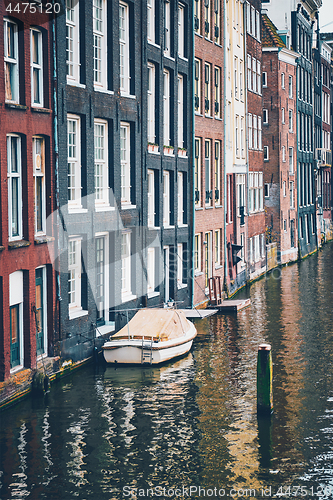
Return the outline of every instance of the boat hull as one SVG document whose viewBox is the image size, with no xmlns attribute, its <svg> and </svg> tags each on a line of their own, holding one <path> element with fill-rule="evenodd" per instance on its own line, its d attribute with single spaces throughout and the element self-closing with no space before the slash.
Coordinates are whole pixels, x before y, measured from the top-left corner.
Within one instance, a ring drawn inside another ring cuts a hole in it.
<svg viewBox="0 0 333 500">
<path fill-rule="evenodd" d="M 197 333 L 193 324 L 190 331 L 180 338 L 163 342 L 152 342 L 152 345 L 149 340 L 144 339 L 143 344 L 141 339 L 117 340 L 112 340 L 106 343 L 103 347 L 104 358 L 107 363 L 120 364 L 144 364 L 155 365 L 163 363 L 177 357 L 182 356 L 190 351 L 192 346 L 193 340 Z"/>
</svg>

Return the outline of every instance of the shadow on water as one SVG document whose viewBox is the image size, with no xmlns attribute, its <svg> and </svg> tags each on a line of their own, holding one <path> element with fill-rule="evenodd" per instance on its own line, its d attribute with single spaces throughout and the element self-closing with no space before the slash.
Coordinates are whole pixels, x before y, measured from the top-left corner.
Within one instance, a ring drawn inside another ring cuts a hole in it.
<svg viewBox="0 0 333 500">
<path fill-rule="evenodd" d="M 33 499 L 64 500 L 78 498 L 107 500 L 128 498 L 171 497 L 177 487 L 186 489 L 178 491 L 177 498 L 187 498 L 186 488 L 223 489 L 228 493 L 231 488 L 241 491 L 251 487 L 260 496 L 262 487 L 273 493 L 280 492 L 279 487 L 291 486 L 290 496 L 309 499 L 319 492 L 324 499 L 333 497 L 333 454 L 332 450 L 333 420 L 333 245 L 327 245 L 319 254 L 267 276 L 241 292 L 251 298 L 251 306 L 236 315 L 221 315 L 195 321 L 198 331 L 192 351 L 187 357 L 159 368 L 123 367 L 86 367 L 54 385 L 45 399 L 28 399 L 1 414 L 0 455 L 0 499 Z M 258 345 L 263 342 L 272 344 L 274 415 L 258 419 L 256 408 L 256 362 Z M 200 498 L 199 492 L 192 489 L 192 498 Z M 298 494 L 297 486 L 303 486 L 302 495 Z M 153 489 L 150 493 L 134 489 Z"/>
</svg>

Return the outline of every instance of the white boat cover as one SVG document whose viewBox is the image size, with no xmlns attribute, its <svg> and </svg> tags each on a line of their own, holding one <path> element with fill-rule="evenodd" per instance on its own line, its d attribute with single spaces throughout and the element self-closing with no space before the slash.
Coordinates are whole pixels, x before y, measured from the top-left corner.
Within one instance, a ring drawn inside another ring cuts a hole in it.
<svg viewBox="0 0 333 500">
<path fill-rule="evenodd" d="M 132 339 L 141 339 L 143 336 L 148 339 L 153 338 L 154 341 L 165 341 L 178 338 L 184 336 L 189 330 L 191 325 L 182 311 L 174 309 L 152 309 L 145 308 L 138 311 L 132 319 L 118 332 L 112 336 L 111 340 L 128 339 L 129 337 Z"/>
</svg>

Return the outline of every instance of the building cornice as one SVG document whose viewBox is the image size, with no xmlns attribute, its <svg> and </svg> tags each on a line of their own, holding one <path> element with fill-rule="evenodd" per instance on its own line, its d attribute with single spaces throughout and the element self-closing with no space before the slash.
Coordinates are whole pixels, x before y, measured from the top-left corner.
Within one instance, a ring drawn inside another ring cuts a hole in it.
<svg viewBox="0 0 333 500">
<path fill-rule="evenodd" d="M 318 10 L 322 5 L 322 0 L 301 0 L 302 5 L 303 5 L 309 9 L 311 13 L 312 14 Z"/>
</svg>

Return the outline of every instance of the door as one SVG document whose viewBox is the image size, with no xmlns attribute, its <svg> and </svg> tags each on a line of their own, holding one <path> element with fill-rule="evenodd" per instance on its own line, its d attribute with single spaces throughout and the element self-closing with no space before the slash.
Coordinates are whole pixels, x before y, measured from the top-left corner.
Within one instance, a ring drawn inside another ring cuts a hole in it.
<svg viewBox="0 0 333 500">
<path fill-rule="evenodd" d="M 43 274 L 44 268 L 39 268 L 41 269 L 36 269 L 35 277 L 36 283 L 35 282 L 36 289 L 35 293 L 36 297 L 36 311 L 35 315 L 36 325 L 36 347 L 37 357 L 45 352 L 44 345 L 45 341 L 44 322 L 45 313 L 44 300 L 44 278 Z"/>
</svg>

